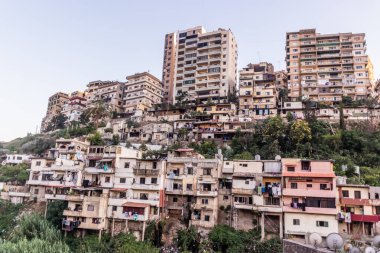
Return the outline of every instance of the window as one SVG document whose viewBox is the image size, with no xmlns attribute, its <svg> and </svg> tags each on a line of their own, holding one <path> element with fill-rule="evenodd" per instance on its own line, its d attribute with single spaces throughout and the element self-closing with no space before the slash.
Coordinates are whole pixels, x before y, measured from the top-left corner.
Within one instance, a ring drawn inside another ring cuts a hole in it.
<svg viewBox="0 0 380 253">
<path fill-rule="evenodd" d="M 88 205 L 87 207 L 87 211 L 94 211 L 94 205 Z"/>
<path fill-rule="evenodd" d="M 211 175 L 211 168 L 204 168 L 203 171 L 203 175 Z"/>
<path fill-rule="evenodd" d="M 39 194 L 39 189 L 34 189 L 34 194 L 37 195 Z"/>
<path fill-rule="evenodd" d="M 229 199 L 228 195 L 224 195 L 223 198 L 223 200 L 228 200 Z"/>
<path fill-rule="evenodd" d="M 186 190 L 189 191 L 193 190 L 192 189 L 192 184 L 187 184 L 186 186 Z"/>
<path fill-rule="evenodd" d="M 36 164 L 36 166 L 41 166 L 41 161 L 37 161 Z"/>
<path fill-rule="evenodd" d="M 316 226 L 319 227 L 328 227 L 328 222 L 326 221 L 316 221 Z"/>
<path fill-rule="evenodd" d="M 295 167 L 293 166 L 289 166 L 288 168 L 287 166 L 287 171 L 290 172 L 294 172 L 295 171 Z"/>
<path fill-rule="evenodd" d="M 117 206 L 112 206 L 112 211 L 117 211 Z"/>
<path fill-rule="evenodd" d="M 291 189 L 297 189 L 297 183 L 291 183 Z"/>
<path fill-rule="evenodd" d="M 173 197 L 173 203 L 177 203 L 178 202 L 178 198 L 177 197 Z"/>
<path fill-rule="evenodd" d="M 312 184 L 307 184 L 307 188 L 312 188 Z"/>
<path fill-rule="evenodd" d="M 145 184 L 145 178 L 140 178 L 140 184 Z"/>
<path fill-rule="evenodd" d="M 188 167 L 187 170 L 187 174 L 192 175 L 193 173 L 193 168 L 192 167 Z"/>
<path fill-rule="evenodd" d="M 210 221 L 210 216 L 209 215 L 205 215 L 204 220 L 206 221 Z"/>
<path fill-rule="evenodd" d="M 361 192 L 359 191 L 354 191 L 354 195 L 355 199 L 361 199 Z"/>
<path fill-rule="evenodd" d="M 157 178 L 151 178 L 151 184 L 157 184 Z"/>
<path fill-rule="evenodd" d="M 208 202 L 208 199 L 203 199 L 201 200 L 202 204 L 206 204 L 207 206 Z"/>
<path fill-rule="evenodd" d="M 105 183 L 110 183 L 110 177 L 105 177 Z"/>
<path fill-rule="evenodd" d="M 380 206 L 375 206 L 375 213 L 378 215 L 380 215 Z"/>
<path fill-rule="evenodd" d="M 300 225 L 300 219 L 293 219 L 293 225 Z"/>
<path fill-rule="evenodd" d="M 350 197 L 349 196 L 349 191 L 347 190 L 343 190 L 342 192 L 342 196 L 346 198 Z"/>
<path fill-rule="evenodd" d="M 129 162 L 125 162 L 124 167 L 125 168 L 129 168 L 130 167 L 130 163 Z"/>
<path fill-rule="evenodd" d="M 326 190 L 327 188 L 327 184 L 320 184 L 320 189 L 322 190 Z"/>
<path fill-rule="evenodd" d="M 120 178 L 119 182 L 122 183 L 126 183 L 126 178 Z"/>
</svg>

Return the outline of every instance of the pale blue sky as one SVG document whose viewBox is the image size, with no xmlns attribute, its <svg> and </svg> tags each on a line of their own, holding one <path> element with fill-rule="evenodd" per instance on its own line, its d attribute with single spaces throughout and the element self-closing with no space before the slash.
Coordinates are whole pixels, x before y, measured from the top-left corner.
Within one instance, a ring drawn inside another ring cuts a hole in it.
<svg viewBox="0 0 380 253">
<path fill-rule="evenodd" d="M 161 79 L 164 37 L 166 33 L 203 24 L 207 30 L 214 30 L 220 27 L 231 28 L 237 40 L 239 50 L 238 69 L 250 62 L 265 61 L 272 62 L 277 69 L 285 67 L 284 58 L 285 32 L 307 28 L 316 28 L 319 33 L 352 32 L 365 32 L 367 36 L 368 53 L 373 60 L 377 79 L 380 66 L 380 1 L 323 0 L 313 1 L 264 0 L 259 1 L 219 0 L 168 1 L 162 0 L 142 1 L 102 1 L 90 0 L 86 1 L 72 0 L 59 1 L 27 0 L 0 0 L 0 104 L 1 108 L 0 129 L 0 140 L 9 140 L 35 130 L 46 110 L 48 96 L 57 91 L 67 92 L 85 88 L 86 83 L 95 80 L 117 80 L 124 81 L 126 75 L 148 70 Z"/>
</svg>

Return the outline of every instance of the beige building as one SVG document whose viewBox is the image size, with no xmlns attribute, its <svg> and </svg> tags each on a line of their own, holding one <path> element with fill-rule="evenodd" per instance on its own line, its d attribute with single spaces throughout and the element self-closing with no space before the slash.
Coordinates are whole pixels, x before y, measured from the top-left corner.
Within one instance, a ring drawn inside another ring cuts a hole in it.
<svg viewBox="0 0 380 253">
<path fill-rule="evenodd" d="M 119 113 L 122 112 L 122 99 L 124 86 L 124 82 L 112 81 L 93 81 L 88 84 L 85 97 L 87 101 L 87 107 L 94 106 L 98 101 L 102 101 L 108 105 L 112 111 L 115 111 Z"/>
<path fill-rule="evenodd" d="M 277 102 L 276 77 L 274 73 L 274 69 L 272 63 L 262 62 L 257 64 L 248 64 L 247 67 L 239 71 L 240 76 L 239 85 L 239 108 L 240 114 L 248 115 L 258 119 L 277 114 Z"/>
<path fill-rule="evenodd" d="M 171 96 L 168 100 L 176 102 L 176 96 L 187 91 L 189 100 L 195 102 L 205 102 L 210 99 L 214 101 L 226 102 L 228 95 L 235 92 L 236 82 L 237 44 L 231 30 L 219 29 L 216 31 L 208 32 L 201 26 L 195 27 L 166 35 L 165 54 L 164 58 L 163 79 L 167 94 Z M 174 62 L 175 66 L 171 66 Z"/>
<path fill-rule="evenodd" d="M 165 35 L 164 55 L 163 64 L 163 68 L 162 79 L 164 91 L 163 94 L 163 102 L 166 103 L 173 103 L 174 95 L 174 90 L 175 70 L 176 60 L 177 38 L 177 33 L 171 33 Z"/>
<path fill-rule="evenodd" d="M 146 111 L 151 108 L 154 104 L 158 104 L 162 103 L 163 95 L 163 89 L 161 81 L 157 78 L 151 74 L 147 72 L 137 73 L 133 75 L 127 76 L 127 82 L 125 85 L 123 99 L 124 112 L 131 113 L 137 110 L 141 110 Z"/>
<path fill-rule="evenodd" d="M 51 119 L 62 112 L 64 105 L 68 100 L 69 99 L 69 95 L 65 93 L 61 92 L 59 92 L 49 97 L 48 101 L 48 105 L 46 114 L 42 121 L 41 126 L 41 131 L 45 131 Z"/>
<path fill-rule="evenodd" d="M 364 33 L 349 33 L 321 34 L 317 33 L 315 29 L 307 29 L 296 32 L 288 32 L 286 35 L 286 57 L 288 77 L 288 86 L 292 100 L 296 100 L 302 98 L 309 98 L 315 101 L 320 101 L 330 103 L 337 103 L 342 100 L 342 96 L 349 96 L 356 100 L 364 99 L 372 94 L 374 82 L 373 77 L 373 67 L 366 53 L 366 42 Z"/>
</svg>

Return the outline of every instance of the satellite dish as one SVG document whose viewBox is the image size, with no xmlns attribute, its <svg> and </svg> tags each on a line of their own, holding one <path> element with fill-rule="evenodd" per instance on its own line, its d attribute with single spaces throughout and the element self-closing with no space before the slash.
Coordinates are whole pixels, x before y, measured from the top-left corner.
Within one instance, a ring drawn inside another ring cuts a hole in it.
<svg viewBox="0 0 380 253">
<path fill-rule="evenodd" d="M 351 250 L 353 246 L 351 245 L 353 244 L 347 243 L 346 243 L 343 248 L 344 252 L 349 252 L 350 248 Z"/>
<path fill-rule="evenodd" d="M 376 253 L 375 249 L 372 247 L 366 247 L 364 253 Z"/>
<path fill-rule="evenodd" d="M 260 159 L 260 155 L 256 154 L 258 155 L 255 155 L 255 159 L 256 161 L 260 161 L 261 157 Z"/>
<path fill-rule="evenodd" d="M 374 237 L 373 240 L 373 245 L 378 248 L 380 247 L 380 235 L 378 235 Z"/>
<path fill-rule="evenodd" d="M 335 233 L 332 233 L 328 235 L 326 239 L 326 242 L 329 249 L 334 250 L 340 249 L 342 248 L 344 243 L 343 239 L 339 234 Z"/>
<path fill-rule="evenodd" d="M 309 244 L 310 244 L 317 248 L 317 246 L 319 246 L 322 242 L 322 237 L 317 233 L 312 233 L 311 235 L 310 233 L 309 240 Z"/>
<path fill-rule="evenodd" d="M 276 161 L 280 161 L 281 160 L 281 156 L 280 155 L 276 155 L 275 158 Z"/>
<path fill-rule="evenodd" d="M 359 248 L 355 247 L 352 247 L 349 251 L 349 253 L 360 253 L 361 252 Z"/>
</svg>

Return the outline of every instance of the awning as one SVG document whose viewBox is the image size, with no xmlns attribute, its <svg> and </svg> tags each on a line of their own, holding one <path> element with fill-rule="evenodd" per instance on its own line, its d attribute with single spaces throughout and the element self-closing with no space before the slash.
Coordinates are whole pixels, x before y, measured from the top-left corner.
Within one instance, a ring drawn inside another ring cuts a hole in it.
<svg viewBox="0 0 380 253">
<path fill-rule="evenodd" d="M 317 178 L 334 178 L 335 176 L 336 175 L 332 172 L 330 173 L 326 173 L 308 172 L 283 172 L 282 175 L 284 177 L 303 177 L 308 178 L 312 177 Z"/>
<path fill-rule="evenodd" d="M 353 214 L 351 212 L 351 221 L 362 222 L 376 222 L 380 221 L 379 216 L 377 215 L 369 215 Z"/>
<path fill-rule="evenodd" d="M 101 159 L 100 162 L 111 162 L 115 159 Z"/>
<path fill-rule="evenodd" d="M 131 207 L 144 208 L 150 206 L 149 204 L 141 203 L 131 202 L 127 202 L 125 203 L 121 206 Z"/>
</svg>

